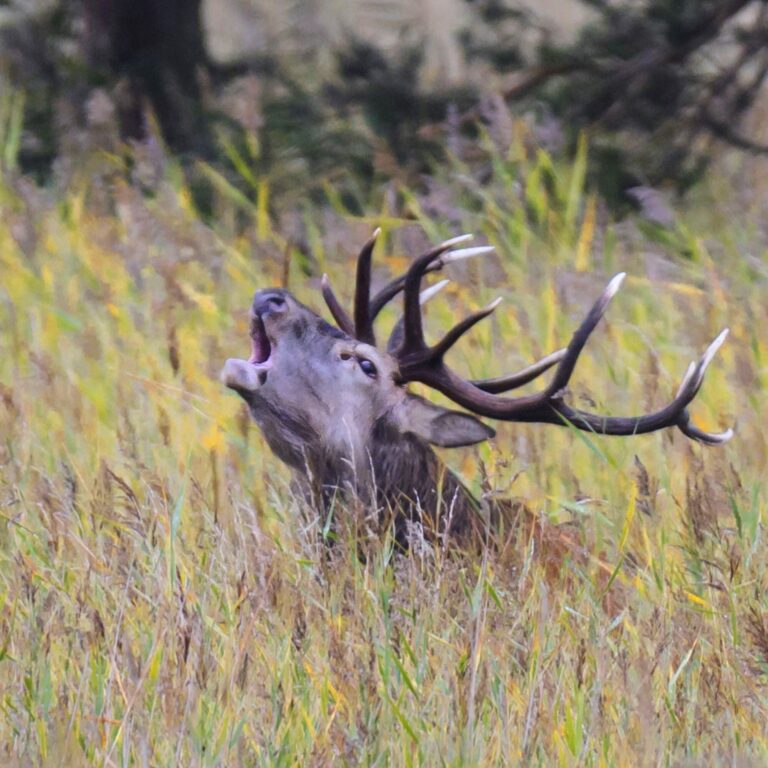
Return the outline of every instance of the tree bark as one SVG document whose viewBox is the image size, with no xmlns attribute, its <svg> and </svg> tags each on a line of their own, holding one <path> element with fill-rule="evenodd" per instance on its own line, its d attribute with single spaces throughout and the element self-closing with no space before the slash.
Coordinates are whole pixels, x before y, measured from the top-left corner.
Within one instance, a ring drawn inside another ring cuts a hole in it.
<svg viewBox="0 0 768 768">
<path fill-rule="evenodd" d="M 201 100 L 200 76 L 207 63 L 201 20 L 201 0 L 83 0 L 85 15 L 85 53 L 90 66 L 110 80 L 119 79 L 127 84 L 126 92 L 118 105 L 123 133 L 126 137 L 140 138 L 146 133 L 145 110 L 149 105 L 156 115 L 166 140 L 176 151 L 203 151 L 208 142 Z"/>
</svg>

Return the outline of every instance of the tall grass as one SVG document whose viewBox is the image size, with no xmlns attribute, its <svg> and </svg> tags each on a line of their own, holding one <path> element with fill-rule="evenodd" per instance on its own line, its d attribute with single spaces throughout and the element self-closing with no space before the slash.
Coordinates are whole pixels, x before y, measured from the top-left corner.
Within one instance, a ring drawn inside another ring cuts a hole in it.
<svg viewBox="0 0 768 768">
<path fill-rule="evenodd" d="M 526 151 L 522 142 L 493 159 L 489 182 L 480 187 L 462 167 L 449 168 L 439 182 L 440 202 L 401 188 L 396 212 L 390 188 L 377 200 L 357 201 L 366 217 L 353 216 L 330 189 L 327 207 L 303 211 L 296 236 L 273 223 L 267 184 L 255 179 L 256 207 L 218 179 L 213 225 L 201 223 L 180 174 L 167 162 L 150 183 L 115 157 L 89 156 L 66 185 L 35 188 L 4 162 L 0 202 L 0 754 L 3 765 L 564 765 L 606 766 L 763 764 L 768 757 L 768 618 L 765 510 L 766 242 L 758 209 L 733 212 L 727 186 L 681 212 L 673 230 L 612 223 L 584 187 L 587 145 L 569 166 Z M 599 438 L 554 427 L 502 425 L 494 444 L 444 456 L 474 489 L 514 497 L 530 509 L 553 538 L 569 536 L 579 545 L 547 552 L 544 537 L 520 537 L 511 553 L 395 552 L 389 535 L 360 543 L 350 528 L 336 547 L 322 545 L 321 525 L 291 497 L 286 474 L 216 375 L 224 359 L 247 348 L 246 309 L 253 289 L 285 281 L 303 300 L 318 308 L 318 276 L 326 269 L 347 298 L 353 252 L 377 223 L 385 227 L 377 268 L 386 276 L 429 240 L 468 231 L 497 246 L 498 257 L 453 273 L 450 291 L 429 306 L 432 333 L 497 294 L 506 299 L 491 322 L 477 329 L 452 358 L 456 368 L 478 377 L 511 370 L 561 345 L 611 274 L 622 269 L 631 275 L 576 369 L 574 402 L 617 414 L 650 409 L 671 396 L 688 363 L 726 323 L 732 331 L 694 407 L 696 419 L 711 429 L 737 423 L 737 437 L 723 449 L 704 449 L 671 432 L 632 439 Z"/>
</svg>

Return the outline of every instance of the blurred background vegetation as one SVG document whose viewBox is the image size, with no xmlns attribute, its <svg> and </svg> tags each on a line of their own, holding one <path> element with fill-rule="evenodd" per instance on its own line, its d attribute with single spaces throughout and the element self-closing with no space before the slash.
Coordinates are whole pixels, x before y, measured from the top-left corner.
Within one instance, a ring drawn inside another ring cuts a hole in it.
<svg viewBox="0 0 768 768">
<path fill-rule="evenodd" d="M 224 179 L 254 199 L 260 184 L 270 184 L 272 208 L 294 205 L 331 183 L 339 194 L 395 177 L 414 183 L 449 154 L 467 162 L 480 180 L 489 165 L 477 137 L 485 135 L 502 151 L 511 145 L 516 120 L 523 120 L 529 129 L 527 140 L 551 153 L 572 152 L 582 130 L 591 137 L 590 177 L 613 208 L 652 206 L 658 187 L 684 193 L 725 144 L 758 156 L 768 151 L 763 84 L 768 70 L 768 4 L 763 0 L 426 0 L 415 4 L 397 0 L 164 0 L 6 0 L 0 6 L 0 71 L 4 82 L 26 95 L 24 128 L 17 137 L 20 168 L 43 178 L 98 141 L 109 151 L 118 151 L 118 142 L 162 138 L 184 161 L 203 210 L 208 186 Z"/>
</svg>

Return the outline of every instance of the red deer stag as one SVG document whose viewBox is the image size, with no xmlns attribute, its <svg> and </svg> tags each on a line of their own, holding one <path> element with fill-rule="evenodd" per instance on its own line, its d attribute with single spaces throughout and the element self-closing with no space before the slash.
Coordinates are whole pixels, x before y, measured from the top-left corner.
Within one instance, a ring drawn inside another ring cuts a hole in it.
<svg viewBox="0 0 768 768">
<path fill-rule="evenodd" d="M 637 435 L 676 426 L 690 439 L 714 446 L 731 438 L 732 430 L 713 435 L 691 424 L 688 407 L 701 387 L 705 370 L 728 333 L 724 331 L 714 340 L 698 363 L 691 364 L 672 402 L 657 412 L 633 417 L 608 417 L 573 408 L 565 402 L 566 389 L 581 351 L 623 281 L 624 273 L 614 277 L 589 311 L 567 347 L 512 375 L 486 380 L 464 380 L 445 364 L 445 355 L 467 330 L 494 311 L 498 300 L 454 326 L 436 345 L 425 342 L 420 305 L 447 281 L 421 292 L 422 277 L 458 260 L 492 251 L 491 247 L 457 249 L 469 236 L 450 239 L 417 258 L 404 275 L 395 278 L 371 298 L 371 258 L 378 230 L 359 252 L 353 314 L 349 315 L 337 299 L 325 276 L 321 293 L 337 325 L 332 326 L 282 288 L 257 291 L 250 312 L 251 354 L 249 360 L 228 359 L 220 378 L 245 400 L 273 452 L 291 467 L 304 493 L 317 507 L 327 509 L 338 493 L 394 514 L 396 521 L 415 520 L 434 533 L 458 533 L 472 527 L 478 504 L 455 475 L 445 469 L 430 446 L 454 447 L 470 445 L 493 437 L 496 432 L 477 418 L 564 425 L 602 435 Z M 373 324 L 383 307 L 402 292 L 404 308 L 384 350 L 377 345 Z M 446 409 L 408 392 L 408 382 L 420 382 L 440 392 L 471 413 Z M 529 382 L 556 365 L 551 382 L 538 393 L 513 398 L 502 394 Z"/>
</svg>

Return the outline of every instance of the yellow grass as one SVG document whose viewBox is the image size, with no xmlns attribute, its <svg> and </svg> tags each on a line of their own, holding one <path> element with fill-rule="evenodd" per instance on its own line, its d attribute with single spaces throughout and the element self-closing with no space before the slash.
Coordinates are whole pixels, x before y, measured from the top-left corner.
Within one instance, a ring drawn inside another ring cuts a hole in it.
<svg viewBox="0 0 768 768">
<path fill-rule="evenodd" d="M 563 168 L 542 157 L 495 158 L 494 180 L 481 190 L 446 171 L 445 181 L 465 219 L 454 227 L 439 217 L 408 223 L 376 200 L 365 202 L 366 217 L 357 219 L 340 207 L 304 213 L 310 258 L 270 218 L 266 183 L 252 207 L 219 191 L 212 224 L 202 224 L 177 173 L 170 172 L 148 193 L 110 158 L 90 158 L 73 182 L 43 190 L 7 177 L 0 188 L 0 761 L 5 766 L 496 765 L 588 766 L 763 765 L 768 758 L 768 560 L 765 528 L 767 261 L 760 211 L 731 206 L 727 188 L 682 210 L 674 232 L 641 234 L 632 223 L 611 224 L 598 203 L 583 192 L 583 162 Z M 736 423 L 736 438 L 724 448 L 702 448 L 671 432 L 627 440 L 600 438 L 555 427 L 503 425 L 493 445 L 444 456 L 479 493 L 482 461 L 494 490 L 522 501 L 548 525 L 574 520 L 583 549 L 546 569 L 533 540 L 520 539 L 512 557 L 435 552 L 426 556 L 396 554 L 387 535 L 361 549 L 350 531 L 331 549 L 322 544 L 317 522 L 291 499 L 286 474 L 217 375 L 224 358 L 246 352 L 246 311 L 252 291 L 289 277 L 291 290 L 319 310 L 318 278 L 325 268 L 347 299 L 354 251 L 378 222 L 385 226 L 378 261 L 381 277 L 428 239 L 470 231 L 497 246 L 499 257 L 452 272 L 455 287 L 429 305 L 431 333 L 499 294 L 505 299 L 492 321 L 476 330 L 452 356 L 455 368 L 479 377 L 517 368 L 563 344 L 611 274 L 624 269 L 630 275 L 580 362 L 571 388 L 574 402 L 619 415 L 648 409 L 671 397 L 687 365 L 726 324 L 732 330 L 693 409 L 697 422 L 715 430 Z M 412 213 L 418 197 L 402 191 Z"/>
</svg>

